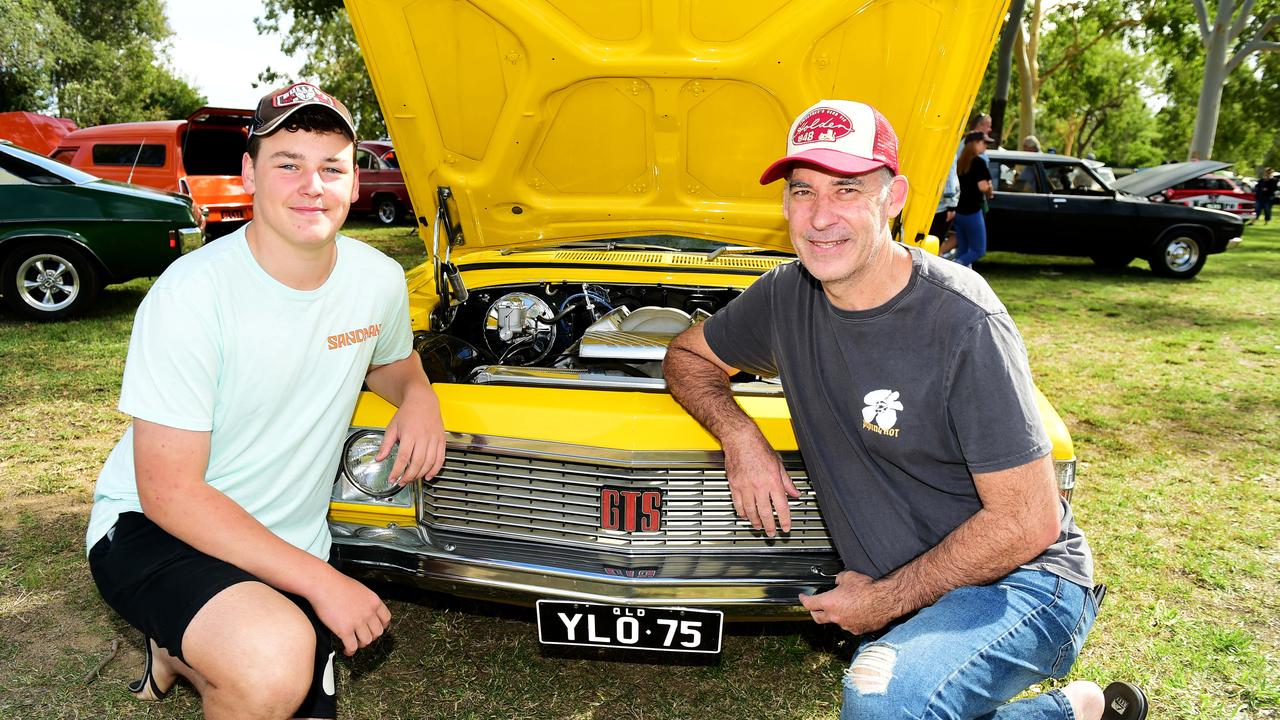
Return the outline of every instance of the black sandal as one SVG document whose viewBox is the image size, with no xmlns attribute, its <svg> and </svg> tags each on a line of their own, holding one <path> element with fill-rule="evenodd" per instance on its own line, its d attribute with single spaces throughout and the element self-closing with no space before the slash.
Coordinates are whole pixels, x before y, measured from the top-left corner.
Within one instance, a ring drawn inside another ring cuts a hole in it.
<svg viewBox="0 0 1280 720">
<path fill-rule="evenodd" d="M 1109 684 L 1104 691 L 1104 709 L 1101 720 L 1142 720 L 1146 717 L 1148 706 L 1147 699 L 1141 688 L 1129 683 L 1117 681 Z"/>
<path fill-rule="evenodd" d="M 164 699 L 168 695 L 169 690 L 161 690 L 156 683 L 153 670 L 154 666 L 153 641 L 147 636 L 145 642 L 146 657 L 142 677 L 132 682 L 128 686 L 129 691 L 137 698 L 144 701 L 156 701 Z"/>
</svg>

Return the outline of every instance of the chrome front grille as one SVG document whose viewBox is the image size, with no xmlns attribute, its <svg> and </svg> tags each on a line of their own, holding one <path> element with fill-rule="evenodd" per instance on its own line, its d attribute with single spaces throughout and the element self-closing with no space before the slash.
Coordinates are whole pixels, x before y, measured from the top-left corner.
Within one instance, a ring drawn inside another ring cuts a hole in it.
<svg viewBox="0 0 1280 720">
<path fill-rule="evenodd" d="M 798 462 L 788 462 L 788 471 L 803 496 L 791 501 L 792 531 L 784 538 L 770 539 L 735 516 L 719 453 L 621 453 L 610 451 L 603 457 L 582 457 L 593 449 L 524 442 L 522 448 L 497 448 L 487 439 L 464 447 L 451 443 L 445 465 L 436 478 L 422 486 L 419 521 L 430 531 L 446 534 L 467 533 L 569 545 L 641 551 L 726 549 L 830 550 L 829 540 L 803 468 Z M 664 491 L 662 522 L 659 532 L 627 532 L 601 529 L 601 492 L 604 487 Z"/>
</svg>

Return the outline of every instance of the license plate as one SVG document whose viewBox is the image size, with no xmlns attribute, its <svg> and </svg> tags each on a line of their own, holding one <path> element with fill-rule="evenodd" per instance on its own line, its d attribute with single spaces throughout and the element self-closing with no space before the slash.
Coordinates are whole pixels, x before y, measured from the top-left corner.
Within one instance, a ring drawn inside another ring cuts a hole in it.
<svg viewBox="0 0 1280 720">
<path fill-rule="evenodd" d="M 1221 209 L 1224 207 L 1222 203 L 1211 202 L 1207 202 L 1200 205 L 1203 207 L 1213 209 Z"/>
<path fill-rule="evenodd" d="M 719 653 L 721 648 L 723 613 L 719 611 L 676 608 L 628 607 L 576 602 L 538 600 L 536 609 L 540 643 L 551 645 L 566 645 L 695 653 Z"/>
</svg>

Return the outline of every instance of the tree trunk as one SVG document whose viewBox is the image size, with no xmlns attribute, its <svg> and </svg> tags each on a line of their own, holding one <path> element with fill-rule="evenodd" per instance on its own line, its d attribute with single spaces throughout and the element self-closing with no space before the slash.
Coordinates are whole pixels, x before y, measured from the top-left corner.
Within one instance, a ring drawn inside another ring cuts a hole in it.
<svg viewBox="0 0 1280 720">
<path fill-rule="evenodd" d="M 1013 53 L 1017 35 L 1020 30 L 1025 0 L 1012 0 L 1008 18 L 1001 34 L 996 85 L 991 109 L 992 123 L 992 134 L 998 144 L 1007 147 L 1021 148 L 1019 143 L 1009 144 L 1004 141 L 1004 117 L 1008 99 Z"/>
<path fill-rule="evenodd" d="M 1039 86 L 1038 48 L 1039 30 L 1041 15 L 1041 0 L 1034 0 L 1028 28 L 1024 30 L 1020 21 L 1016 32 L 1015 55 L 1018 65 L 1020 84 L 1020 103 L 1019 136 L 1023 138 L 1035 134 L 1035 125 L 1034 108 Z"/>
<path fill-rule="evenodd" d="M 1230 0 L 1219 0 L 1219 7 L 1216 20 L 1210 28 L 1206 40 L 1206 50 L 1202 88 L 1199 99 L 1193 136 L 1189 150 L 1188 159 L 1211 159 L 1224 84 L 1226 80 L 1227 52 L 1230 39 L 1229 32 L 1232 4 Z"/>
<path fill-rule="evenodd" d="M 1019 137 L 1024 138 L 1036 134 L 1034 113 L 1035 91 L 1035 79 L 1032 69 L 1024 62 L 1019 62 L 1020 94 Z M 1020 38 L 1019 42 L 1025 49 L 1025 44 Z"/>
</svg>

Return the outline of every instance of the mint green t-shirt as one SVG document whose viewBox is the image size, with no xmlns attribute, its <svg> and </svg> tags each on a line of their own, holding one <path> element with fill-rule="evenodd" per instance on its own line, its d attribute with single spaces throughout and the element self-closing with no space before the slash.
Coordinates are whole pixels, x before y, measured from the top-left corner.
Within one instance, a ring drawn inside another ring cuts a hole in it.
<svg viewBox="0 0 1280 720">
<path fill-rule="evenodd" d="M 368 367 L 394 362 L 410 355 L 412 342 L 404 273 L 398 263 L 359 241 L 338 235 L 336 264 L 324 285 L 312 291 L 297 291 L 274 280 L 253 258 L 243 228 L 175 261 L 158 279 L 137 310 L 125 366 L 119 409 L 130 416 L 179 429 L 210 432 L 210 455 L 205 481 L 240 505 L 280 538 L 323 559 L 332 544 L 325 517 L 344 438 Z M 97 480 L 87 539 L 89 548 L 110 531 L 121 512 L 141 512 L 135 477 L 132 424 L 110 454 Z"/>
</svg>

